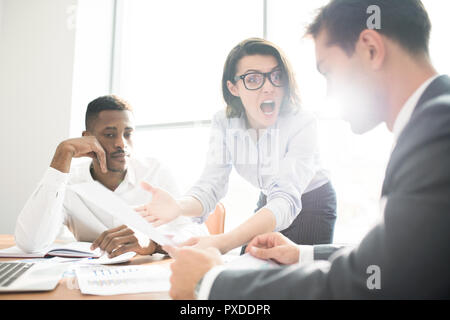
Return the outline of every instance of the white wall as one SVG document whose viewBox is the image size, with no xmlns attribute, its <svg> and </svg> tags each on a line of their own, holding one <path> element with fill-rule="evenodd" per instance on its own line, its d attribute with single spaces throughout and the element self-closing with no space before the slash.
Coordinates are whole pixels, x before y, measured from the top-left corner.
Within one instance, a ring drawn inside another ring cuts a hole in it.
<svg viewBox="0 0 450 320">
<path fill-rule="evenodd" d="M 70 8 L 76 4 L 77 0 L 1 0 L 0 5 L 0 115 L 1 158 L 0 156 L 0 233 L 13 233 L 16 217 L 50 163 L 53 152 L 58 143 L 69 135 L 75 36 L 75 29 L 70 27 L 68 23 Z"/>
<path fill-rule="evenodd" d="M 0 0 L 0 35 L 1 33 L 2 28 L 2 24 L 3 8 L 3 0 Z M 0 44 L 0 51 L 1 49 L 1 42 Z"/>
<path fill-rule="evenodd" d="M 113 21 L 113 0 L 78 0 L 76 8 L 76 28 L 75 51 L 73 81 L 71 123 L 70 128 L 70 137 L 80 136 L 84 128 L 85 114 L 88 103 L 98 97 L 109 93 L 111 62 L 112 31 Z M 73 13 L 74 10 L 68 10 Z"/>
</svg>

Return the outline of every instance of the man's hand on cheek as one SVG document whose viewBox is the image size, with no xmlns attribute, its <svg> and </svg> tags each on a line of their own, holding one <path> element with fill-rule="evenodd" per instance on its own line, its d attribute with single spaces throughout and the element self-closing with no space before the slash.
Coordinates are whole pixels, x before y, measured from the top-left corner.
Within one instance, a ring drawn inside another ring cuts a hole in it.
<svg viewBox="0 0 450 320">
<path fill-rule="evenodd" d="M 195 299 L 194 291 L 197 283 L 209 270 L 216 266 L 223 264 L 219 250 L 215 248 L 200 249 L 188 248 L 176 248 L 164 246 L 163 249 L 167 251 L 175 260 L 171 265 L 172 274 L 170 279 L 171 287 L 169 294 L 174 299 L 182 299 L 191 300 Z"/>
</svg>

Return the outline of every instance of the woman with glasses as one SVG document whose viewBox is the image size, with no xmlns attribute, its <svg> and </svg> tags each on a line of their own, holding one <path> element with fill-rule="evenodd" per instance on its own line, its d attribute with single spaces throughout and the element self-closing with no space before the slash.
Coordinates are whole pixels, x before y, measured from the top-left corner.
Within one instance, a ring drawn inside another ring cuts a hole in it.
<svg viewBox="0 0 450 320">
<path fill-rule="evenodd" d="M 204 248 L 212 246 L 217 248 L 223 253 L 247 243 L 257 235 L 274 231 L 280 231 L 295 243 L 308 245 L 331 243 L 336 217 L 336 196 L 326 172 L 321 167 L 318 146 L 317 121 L 312 115 L 301 109 L 296 83 L 290 66 L 284 54 L 273 44 L 263 39 L 251 38 L 239 43 L 229 54 L 224 67 L 222 87 L 226 108 L 215 115 L 212 122 L 212 132 L 206 166 L 199 180 L 182 199 L 175 199 L 163 190 L 144 184 L 143 187 L 153 194 L 152 202 L 137 209 L 147 220 L 157 226 L 164 224 L 181 215 L 195 217 L 198 222 L 203 222 L 227 192 L 229 175 L 232 167 L 244 178 L 261 191 L 255 214 L 232 231 L 222 234 L 190 239 L 186 244 Z"/>
</svg>

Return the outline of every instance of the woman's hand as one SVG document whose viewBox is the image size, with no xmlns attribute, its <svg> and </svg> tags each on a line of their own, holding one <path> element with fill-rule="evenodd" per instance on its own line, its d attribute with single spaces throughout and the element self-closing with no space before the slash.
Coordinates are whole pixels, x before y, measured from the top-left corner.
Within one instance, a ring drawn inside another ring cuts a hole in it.
<svg viewBox="0 0 450 320">
<path fill-rule="evenodd" d="M 154 187 L 145 182 L 141 182 L 141 187 L 152 194 L 152 200 L 147 204 L 134 209 L 139 213 L 139 214 L 155 227 L 157 227 L 167 223 L 179 217 L 183 213 L 177 201 L 166 191 L 162 189 Z"/>
<path fill-rule="evenodd" d="M 224 234 L 220 234 L 218 235 L 214 235 L 197 237 L 193 237 L 187 240 L 186 242 L 179 244 L 179 247 L 186 247 L 188 246 L 197 249 L 206 249 L 212 247 L 218 249 L 221 253 L 222 254 L 226 253 L 228 250 L 225 245 L 227 244 L 225 237 L 224 239 Z"/>
</svg>

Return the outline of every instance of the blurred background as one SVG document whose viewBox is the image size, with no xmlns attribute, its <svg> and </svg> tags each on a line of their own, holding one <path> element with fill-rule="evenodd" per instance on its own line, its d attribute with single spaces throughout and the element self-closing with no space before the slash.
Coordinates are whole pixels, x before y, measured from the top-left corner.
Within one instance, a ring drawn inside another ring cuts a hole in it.
<svg viewBox="0 0 450 320">
<path fill-rule="evenodd" d="M 48 166 L 58 143 L 67 138 L 79 136 L 84 128 L 84 115 L 88 103 L 98 96 L 114 93 L 129 101 L 134 108 L 137 122 L 136 149 L 141 155 L 155 157 L 166 164 L 177 178 L 182 191 L 186 191 L 199 177 L 204 165 L 209 133 L 209 121 L 214 113 L 225 107 L 221 93 L 222 68 L 229 51 L 239 42 L 248 37 L 263 37 L 277 44 L 287 55 L 295 71 L 304 107 L 317 115 L 320 121 L 320 139 L 324 165 L 329 171 L 338 196 L 338 215 L 333 242 L 356 243 L 380 217 L 379 200 L 384 172 L 392 145 L 392 135 L 383 124 L 363 136 L 354 135 L 347 124 L 339 120 L 337 110 L 325 101 L 325 82 L 316 71 L 313 42 L 303 37 L 305 27 L 314 16 L 315 10 L 328 2 L 323 0 L 168 0 L 164 1 L 142 0 L 0 0 L 0 233 L 13 234 L 17 216 Z M 423 0 L 432 20 L 431 56 L 439 73 L 450 73 L 450 46 L 448 42 L 450 3 L 446 1 Z M 230 230 L 248 218 L 255 208 L 259 192 L 232 171 L 228 195 L 222 201 L 227 211 L 225 230 Z"/>
</svg>

